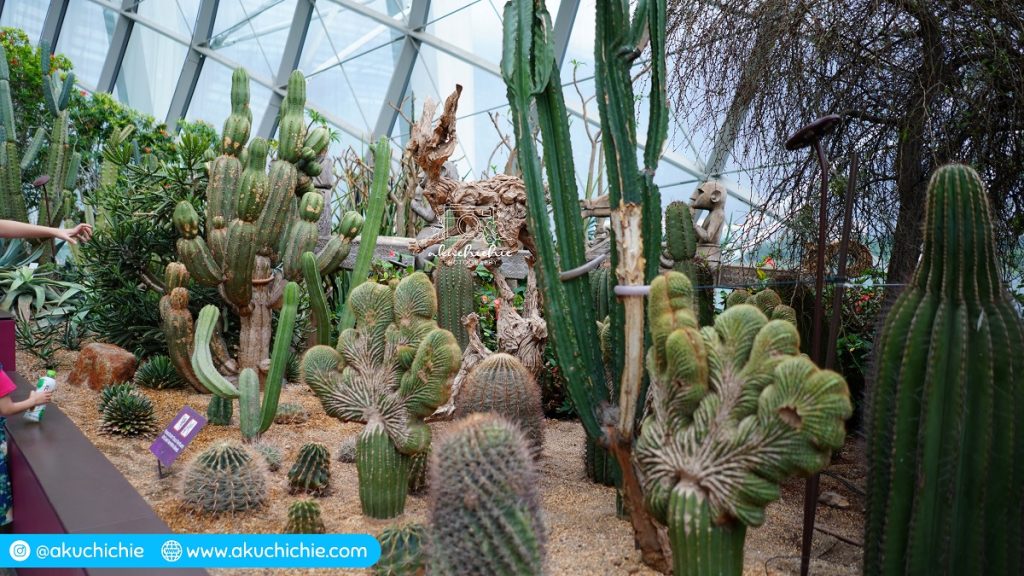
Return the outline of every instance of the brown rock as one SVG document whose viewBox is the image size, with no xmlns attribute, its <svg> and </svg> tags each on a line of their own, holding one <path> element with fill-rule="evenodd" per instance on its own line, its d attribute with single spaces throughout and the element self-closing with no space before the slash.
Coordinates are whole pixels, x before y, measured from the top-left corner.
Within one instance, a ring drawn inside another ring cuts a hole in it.
<svg viewBox="0 0 1024 576">
<path fill-rule="evenodd" d="M 137 361 L 133 354 L 115 345 L 103 343 L 92 343 L 83 347 L 69 376 L 68 383 L 74 386 L 86 385 L 93 390 L 99 390 L 108 385 L 131 381 L 135 373 Z"/>
</svg>

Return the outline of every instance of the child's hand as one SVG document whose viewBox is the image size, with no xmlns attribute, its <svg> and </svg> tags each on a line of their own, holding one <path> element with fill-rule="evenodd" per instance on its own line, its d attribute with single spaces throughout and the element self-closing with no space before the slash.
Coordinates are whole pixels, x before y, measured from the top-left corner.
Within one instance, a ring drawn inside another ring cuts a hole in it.
<svg viewBox="0 0 1024 576">
<path fill-rule="evenodd" d="M 33 406 L 37 406 L 51 402 L 53 392 L 51 391 L 40 392 L 40 391 L 35 390 L 30 393 L 29 399 L 33 402 Z"/>
</svg>

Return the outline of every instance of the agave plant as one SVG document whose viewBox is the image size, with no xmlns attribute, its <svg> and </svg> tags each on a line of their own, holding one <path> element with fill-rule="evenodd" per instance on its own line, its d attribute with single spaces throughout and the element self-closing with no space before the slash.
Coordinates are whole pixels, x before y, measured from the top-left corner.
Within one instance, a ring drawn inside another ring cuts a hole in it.
<svg viewBox="0 0 1024 576">
<path fill-rule="evenodd" d="M 28 321 L 34 316 L 45 317 L 43 324 L 58 323 L 63 317 L 76 311 L 77 307 L 72 305 L 75 299 L 83 294 L 83 286 L 76 283 L 55 279 L 53 271 L 42 271 L 38 268 L 26 266 L 17 269 L 0 272 L 0 292 L 6 295 L 0 303 L 0 310 L 9 311 L 16 305 L 19 318 Z"/>
</svg>

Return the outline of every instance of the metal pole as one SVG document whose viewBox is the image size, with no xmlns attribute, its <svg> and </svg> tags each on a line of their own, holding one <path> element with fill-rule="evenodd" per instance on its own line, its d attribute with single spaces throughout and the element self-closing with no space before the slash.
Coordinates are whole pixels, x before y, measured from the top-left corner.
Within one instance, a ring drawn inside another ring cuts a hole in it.
<svg viewBox="0 0 1024 576">
<path fill-rule="evenodd" d="M 832 315 L 830 321 L 824 368 L 834 369 L 836 358 L 836 345 L 841 319 L 842 301 L 845 289 L 848 250 L 852 221 L 852 213 L 855 200 L 856 184 L 858 172 L 858 156 L 851 151 L 844 211 L 844 217 L 838 255 L 837 283 L 834 290 Z"/>
</svg>

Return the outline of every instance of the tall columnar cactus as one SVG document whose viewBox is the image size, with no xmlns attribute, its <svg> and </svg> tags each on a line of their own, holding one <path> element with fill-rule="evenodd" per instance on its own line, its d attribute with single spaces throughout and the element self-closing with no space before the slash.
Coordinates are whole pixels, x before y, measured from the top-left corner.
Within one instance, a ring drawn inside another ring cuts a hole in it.
<svg viewBox="0 0 1024 576">
<path fill-rule="evenodd" d="M 240 372 L 237 387 L 221 375 L 212 359 L 210 343 L 219 320 L 219 309 L 213 305 L 207 305 L 201 310 L 195 330 L 195 341 L 191 358 L 192 373 L 204 387 L 215 395 L 228 399 L 238 398 L 240 423 L 243 438 L 249 441 L 255 440 L 273 424 L 280 396 L 298 304 L 298 285 L 290 281 L 284 289 L 274 344 L 261 401 L 259 379 L 254 369 L 246 368 Z"/>
<path fill-rule="evenodd" d="M 403 513 L 407 493 L 409 460 L 414 455 L 429 450 L 431 431 L 423 420 L 448 400 L 452 381 L 459 366 L 461 352 L 453 335 L 438 327 L 433 319 L 437 306 L 433 285 L 425 274 L 418 272 L 404 278 L 394 290 L 375 283 L 363 283 L 351 292 L 348 303 L 356 319 L 356 327 L 342 331 L 336 348 L 316 345 L 306 353 L 302 362 L 303 379 L 318 396 L 327 414 L 343 421 L 363 422 L 367 425 L 357 439 L 356 453 L 360 498 L 363 514 L 376 518 L 390 518 Z"/>
<path fill-rule="evenodd" d="M 869 466 L 864 564 L 865 575 L 983 574 L 997 576 L 1020 575 L 1024 569 L 1024 414 L 1024 323 L 1000 280 L 989 205 L 982 181 L 974 170 L 961 164 L 938 168 L 928 185 L 923 254 L 912 280 L 887 315 L 877 347 L 875 379 L 869 400 L 868 439 Z"/>
<path fill-rule="evenodd" d="M 245 511 L 263 506 L 267 498 L 266 478 L 263 469 L 242 446 L 226 442 L 212 446 L 200 454 L 189 466 L 185 475 L 183 487 L 183 499 L 186 505 L 201 512 L 216 513 Z"/>
<path fill-rule="evenodd" d="M 43 93 L 46 109 L 54 118 L 47 146 L 47 154 L 44 174 L 49 177 L 44 187 L 40 202 L 39 223 L 51 227 L 59 226 L 64 217 L 64 193 L 66 189 L 74 189 L 81 160 L 81 155 L 74 151 L 75 143 L 74 138 L 70 136 L 70 114 L 68 106 L 75 79 L 74 74 L 68 71 L 62 81 L 58 72 L 50 69 L 51 54 L 49 45 L 44 42 L 40 45 L 41 68 L 43 79 Z M 44 260 L 49 257 L 50 244 L 46 244 L 48 252 L 44 252 Z"/>
<path fill-rule="evenodd" d="M 518 425 L 527 437 L 534 457 L 539 457 L 543 451 L 544 423 L 540 389 L 530 372 L 513 356 L 501 352 L 489 356 L 473 367 L 463 382 L 458 395 L 454 416 L 458 418 L 473 413 L 493 412 Z"/>
<path fill-rule="evenodd" d="M 289 488 L 292 493 L 306 493 L 319 496 L 324 494 L 330 489 L 330 453 L 324 445 L 316 443 L 307 443 L 300 448 L 294 464 L 288 473 Z"/>
<path fill-rule="evenodd" d="M 697 296 L 695 300 L 697 314 L 702 325 L 712 324 L 714 316 L 714 291 L 710 286 L 713 281 L 706 262 L 697 260 L 697 237 L 694 227 L 693 216 L 689 205 L 684 202 L 678 201 L 669 204 L 665 210 L 665 246 L 667 254 L 672 259 L 672 269 L 687 275 L 693 286 L 705 286 L 696 290 Z"/>
<path fill-rule="evenodd" d="M 23 158 L 17 145 L 18 135 L 15 122 L 11 92 L 9 69 L 5 50 L 0 45 L 0 121 L 2 148 L 0 148 L 0 218 L 28 222 L 28 215 L 22 190 L 21 171 L 31 164 L 40 147 L 35 145 L 36 140 L 41 144 L 45 131 L 42 127 L 37 131 L 36 138 Z"/>
<path fill-rule="evenodd" d="M 461 347 L 464 351 L 470 339 L 462 322 L 462 318 L 475 311 L 475 287 L 474 274 L 467 266 L 467 259 L 463 256 L 457 256 L 452 264 L 447 264 L 440 258 L 436 259 L 437 266 L 434 271 L 434 283 L 436 287 L 439 307 L 438 312 L 438 325 L 455 335 Z M 455 240 L 446 242 L 446 245 L 454 244 Z"/>
<path fill-rule="evenodd" d="M 324 207 L 323 195 L 315 191 L 299 194 L 300 176 L 318 173 L 319 164 L 303 162 L 303 157 L 318 155 L 329 143 L 322 130 L 307 132 L 303 119 L 305 100 L 305 79 L 296 71 L 290 78 L 278 157 L 267 166 L 269 143 L 260 137 L 248 143 L 252 120 L 249 105 L 249 79 L 243 69 L 233 72 L 231 95 L 232 112 L 225 122 L 219 155 L 210 162 L 204 219 L 188 201 L 179 203 L 172 218 L 180 236 L 177 245 L 177 257 L 198 284 L 218 287 L 230 310 L 237 315 L 240 332 L 237 358 L 231 358 L 214 335 L 216 368 L 226 377 L 240 376 L 245 369 L 253 370 L 261 385 L 267 383 L 275 363 L 270 361 L 272 310 L 281 307 L 285 286 L 289 280 L 301 281 L 302 254 L 313 249 L 316 242 L 316 221 Z M 341 233 L 327 242 L 314 256 L 318 274 L 334 274 L 350 251 L 352 239 L 360 233 L 361 219 L 354 211 L 343 216 Z M 169 342 L 192 342 L 191 318 L 186 321 L 187 308 L 174 307 L 178 318 L 163 321 Z M 185 367 L 185 346 L 172 344 L 170 356 L 184 377 L 202 390 L 206 387 Z"/>
<path fill-rule="evenodd" d="M 525 438 L 515 425 L 494 414 L 473 414 L 457 422 L 439 441 L 431 462 L 429 517 L 429 566 L 431 574 L 450 575 L 468 574 L 515 575 L 544 573 L 545 529 L 541 513 L 537 473 Z"/>
<path fill-rule="evenodd" d="M 290 534 L 324 534 L 326 530 L 322 517 L 319 504 L 313 500 L 299 500 L 294 502 L 289 506 L 288 513 L 288 519 L 283 533 Z"/>
<path fill-rule="evenodd" d="M 643 474 L 645 498 L 649 512 L 667 527 L 677 576 L 729 576 L 742 574 L 744 530 L 764 522 L 764 506 L 779 497 L 779 484 L 792 474 L 812 474 L 828 464 L 831 451 L 841 447 L 846 436 L 843 421 L 853 413 L 846 384 L 840 374 L 820 369 L 799 352 L 799 336 L 793 323 L 769 319 L 753 305 L 734 305 L 717 318 L 714 325 L 700 329 L 692 308 L 693 288 L 685 274 L 670 271 L 652 282 L 648 312 L 652 338 L 647 363 L 651 383 L 650 412 L 644 421 L 635 452 L 636 463 Z"/>
</svg>

